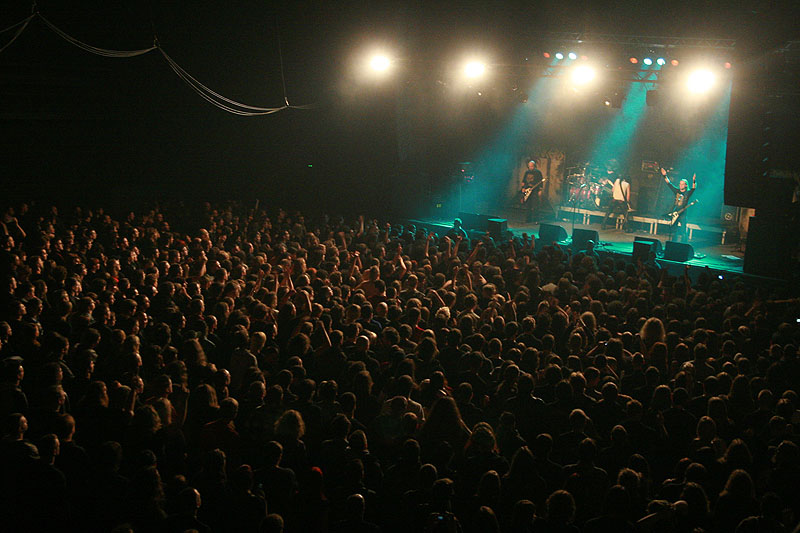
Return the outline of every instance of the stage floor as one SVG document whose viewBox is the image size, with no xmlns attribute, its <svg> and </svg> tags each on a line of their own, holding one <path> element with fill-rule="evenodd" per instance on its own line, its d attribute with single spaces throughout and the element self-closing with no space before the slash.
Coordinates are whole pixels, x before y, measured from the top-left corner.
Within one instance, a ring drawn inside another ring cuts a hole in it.
<svg viewBox="0 0 800 533">
<path fill-rule="evenodd" d="M 740 244 L 721 244 L 721 234 L 715 234 L 695 232 L 694 238 L 689 241 L 695 251 L 695 257 L 685 262 L 675 262 L 657 258 L 660 263 L 671 271 L 688 264 L 694 269 L 708 268 L 714 271 L 743 274 L 743 261 L 744 253 Z M 587 225 L 579 223 L 582 217 L 578 216 L 574 225 L 574 229 L 586 229 L 598 231 L 600 242 L 596 249 L 600 254 L 604 252 L 631 258 L 633 250 L 633 243 L 636 237 L 658 238 L 663 247 L 670 235 L 662 234 L 653 235 L 643 228 L 631 233 L 618 229 L 601 230 L 601 224 L 595 223 Z M 425 227 L 430 231 L 435 231 L 441 235 L 452 227 L 452 220 L 439 220 L 432 218 L 407 220 L 418 227 Z M 539 235 L 539 223 L 522 223 L 508 218 L 508 229 L 514 236 L 519 236 L 523 233 Z M 558 225 L 564 228 L 568 236 L 567 240 L 559 244 L 570 245 L 573 226 L 570 213 L 558 220 L 551 218 L 543 222 Z M 470 237 L 486 233 L 469 228 Z"/>
</svg>

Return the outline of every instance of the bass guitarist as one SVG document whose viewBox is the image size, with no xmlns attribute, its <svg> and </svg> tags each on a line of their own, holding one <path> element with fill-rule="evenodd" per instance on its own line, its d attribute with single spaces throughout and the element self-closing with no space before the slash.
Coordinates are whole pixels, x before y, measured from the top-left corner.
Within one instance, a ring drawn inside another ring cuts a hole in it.
<svg viewBox="0 0 800 533">
<path fill-rule="evenodd" d="M 692 186 L 689 190 L 688 183 L 686 179 L 681 179 L 677 188 L 667 175 L 667 171 L 662 167 L 660 171 L 667 185 L 675 195 L 674 202 L 671 212 L 678 215 L 672 225 L 672 239 L 678 242 L 688 242 L 687 229 L 686 211 L 690 203 L 690 199 L 696 189 L 696 173 L 692 178 Z"/>
<path fill-rule="evenodd" d="M 535 222 L 536 212 L 539 206 L 543 188 L 542 186 L 545 180 L 540 170 L 536 169 L 536 161 L 530 160 L 527 164 L 527 168 L 522 178 L 521 188 L 519 196 L 520 202 L 528 211 L 527 222 Z"/>
</svg>

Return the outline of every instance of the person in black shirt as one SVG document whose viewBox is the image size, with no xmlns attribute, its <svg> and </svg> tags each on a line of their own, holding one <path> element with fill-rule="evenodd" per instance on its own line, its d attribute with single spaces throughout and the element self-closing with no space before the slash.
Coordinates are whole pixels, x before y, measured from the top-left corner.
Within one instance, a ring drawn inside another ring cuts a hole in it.
<svg viewBox="0 0 800 533">
<path fill-rule="evenodd" d="M 446 233 L 446 236 L 452 239 L 454 239 L 459 236 L 465 240 L 469 237 L 467 233 L 463 228 L 463 223 L 461 218 L 455 218 L 453 223 L 453 227 Z"/>
<path fill-rule="evenodd" d="M 686 209 L 689 205 L 691 197 L 696 189 L 696 173 L 692 178 L 692 188 L 688 189 L 688 183 L 686 179 L 681 179 L 678 188 L 673 184 L 667 175 L 666 169 L 662 168 L 660 170 L 665 182 L 675 195 L 674 203 L 671 212 L 679 212 L 678 217 L 672 225 L 673 240 L 678 241 L 687 240 L 687 231 Z"/>
<path fill-rule="evenodd" d="M 527 163 L 527 168 L 522 178 L 521 188 L 520 192 L 522 203 L 528 210 L 528 222 L 535 221 L 536 213 L 540 203 L 543 188 L 542 186 L 545 180 L 541 171 L 536 168 L 536 163 L 533 159 Z"/>
</svg>

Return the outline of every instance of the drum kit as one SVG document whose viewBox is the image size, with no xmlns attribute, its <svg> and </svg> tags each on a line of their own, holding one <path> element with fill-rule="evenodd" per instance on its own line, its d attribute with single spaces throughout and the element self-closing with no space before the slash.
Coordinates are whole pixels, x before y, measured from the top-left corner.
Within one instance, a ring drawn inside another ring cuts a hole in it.
<svg viewBox="0 0 800 533">
<path fill-rule="evenodd" d="M 567 168 L 567 175 L 565 191 L 568 195 L 566 199 L 569 206 L 586 209 L 604 210 L 610 205 L 612 197 L 612 186 L 605 178 L 606 172 L 604 168 L 587 163 Z"/>
</svg>

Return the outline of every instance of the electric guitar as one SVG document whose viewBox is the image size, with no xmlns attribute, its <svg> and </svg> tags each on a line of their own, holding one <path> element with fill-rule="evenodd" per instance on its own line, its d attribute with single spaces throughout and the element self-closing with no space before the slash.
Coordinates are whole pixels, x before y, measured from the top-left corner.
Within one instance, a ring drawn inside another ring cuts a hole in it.
<svg viewBox="0 0 800 533">
<path fill-rule="evenodd" d="M 523 204 L 526 202 L 534 190 L 546 180 L 546 177 L 539 181 L 539 182 L 532 186 L 523 186 L 520 192 L 521 196 L 520 203 Z"/>
<path fill-rule="evenodd" d="M 673 226 L 681 214 L 687 210 L 690 207 L 698 203 L 698 200 L 695 200 L 690 203 L 682 208 L 671 212 L 663 216 L 666 218 L 671 219 L 669 223 L 670 226 Z"/>
</svg>

